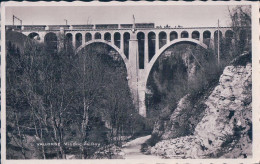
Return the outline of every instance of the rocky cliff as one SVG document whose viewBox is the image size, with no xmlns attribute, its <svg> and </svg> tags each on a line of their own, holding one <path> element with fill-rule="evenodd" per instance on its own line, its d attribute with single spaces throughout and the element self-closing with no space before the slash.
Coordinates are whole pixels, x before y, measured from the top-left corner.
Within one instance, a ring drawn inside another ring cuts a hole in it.
<svg viewBox="0 0 260 164">
<path fill-rule="evenodd" d="M 191 102 L 188 95 L 180 100 L 177 107 L 171 115 L 170 120 L 164 122 L 164 124 L 158 123 L 157 124 L 154 129 L 154 135 L 157 135 L 161 139 L 151 149 L 151 153 L 153 154 L 162 156 L 166 158 L 246 158 L 252 156 L 252 84 L 252 73 L 251 54 L 243 54 L 237 59 L 233 61 L 231 65 L 225 68 L 217 86 L 211 91 L 209 95 L 204 101 L 200 100 L 201 113 L 198 113 L 199 110 L 194 110 L 194 106 Z M 190 133 L 184 133 L 188 128 Z M 198 115 L 192 118 L 192 114 Z M 192 126 L 194 126 L 194 130 L 192 130 Z"/>
</svg>

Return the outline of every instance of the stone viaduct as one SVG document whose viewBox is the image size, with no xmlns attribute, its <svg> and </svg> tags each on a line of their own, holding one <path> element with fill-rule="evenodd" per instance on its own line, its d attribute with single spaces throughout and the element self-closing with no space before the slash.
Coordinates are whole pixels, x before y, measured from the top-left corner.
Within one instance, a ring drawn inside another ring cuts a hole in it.
<svg viewBox="0 0 260 164">
<path fill-rule="evenodd" d="M 49 42 L 51 45 L 58 46 L 59 40 L 57 35 L 62 34 L 70 41 L 76 52 L 78 52 L 85 47 L 94 43 L 103 43 L 108 45 L 115 49 L 121 56 L 126 66 L 128 77 L 127 77 L 129 86 L 132 94 L 133 102 L 139 110 L 139 115 L 146 117 L 146 111 L 145 100 L 146 88 L 148 77 L 154 64 L 163 52 L 172 45 L 183 42 L 186 42 L 198 45 L 206 49 L 209 47 L 213 47 L 216 45 L 218 37 L 218 30 L 220 37 L 229 37 L 232 42 L 233 33 L 230 27 L 198 27 L 190 28 L 178 27 L 174 28 L 166 27 L 162 28 L 158 27 L 154 27 L 153 23 L 138 23 L 133 26 L 133 24 L 115 24 L 83 25 L 52 25 L 50 26 L 42 25 L 6 26 L 7 29 L 11 29 L 22 33 L 41 42 Z"/>
</svg>

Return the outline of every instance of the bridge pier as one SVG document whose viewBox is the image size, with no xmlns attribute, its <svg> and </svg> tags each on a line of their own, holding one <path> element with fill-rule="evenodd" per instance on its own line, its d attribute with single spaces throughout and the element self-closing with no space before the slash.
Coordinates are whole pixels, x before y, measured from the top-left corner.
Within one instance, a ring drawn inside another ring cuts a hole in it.
<svg viewBox="0 0 260 164">
<path fill-rule="evenodd" d="M 82 35 L 82 45 L 85 44 L 86 40 L 85 41 L 86 37 L 85 39 L 85 33 L 81 33 Z"/>
<path fill-rule="evenodd" d="M 111 44 L 114 45 L 115 44 L 114 41 L 114 34 L 112 32 L 111 37 Z M 121 48 L 123 51 L 122 47 Z"/>
<path fill-rule="evenodd" d="M 61 26 L 60 31 L 57 35 L 57 41 L 58 43 L 57 44 L 58 48 L 57 46 L 59 52 L 62 48 L 63 48 L 65 43 L 64 42 L 66 36 L 65 35 L 64 28 L 62 27 Z"/>
<path fill-rule="evenodd" d="M 138 43 L 137 36 L 135 33 L 131 33 L 130 35 L 129 46 L 129 54 L 128 72 L 128 82 L 130 89 L 134 105 L 140 111 L 138 111 L 141 116 L 146 117 L 145 97 L 145 92 L 146 88 L 143 76 L 145 72 L 145 68 L 144 70 L 140 70 L 139 67 L 139 58 Z"/>
<path fill-rule="evenodd" d="M 148 70 L 143 69 L 139 69 L 138 84 L 138 104 L 139 114 L 144 117 L 146 117 L 146 107 L 145 102 L 146 86 L 146 77 L 145 79 L 146 71 Z"/>
<path fill-rule="evenodd" d="M 200 32 L 199 35 L 199 40 L 202 44 L 203 42 L 203 32 Z"/>
<path fill-rule="evenodd" d="M 72 46 L 76 51 L 76 34 L 72 34 Z"/>
<path fill-rule="evenodd" d="M 144 64 L 144 68 L 146 68 L 149 62 L 149 58 L 148 45 L 148 34 L 146 34 L 145 37 L 145 44 L 144 57 L 144 62 L 145 60 Z"/>
<path fill-rule="evenodd" d="M 124 50 L 124 39 L 122 34 L 120 32 L 120 50 L 121 48 L 123 52 Z"/>
<path fill-rule="evenodd" d="M 159 33 L 156 33 L 156 37 L 155 40 L 156 38 L 155 45 L 155 52 L 156 54 L 159 50 Z"/>
<path fill-rule="evenodd" d="M 139 104 L 138 103 L 138 68 L 139 63 L 138 62 L 138 41 L 135 34 L 133 33 L 130 34 L 129 47 L 129 61 L 128 67 L 130 68 L 126 68 L 129 70 L 128 75 L 128 82 L 130 89 L 134 105 L 138 109 Z"/>
<path fill-rule="evenodd" d="M 212 47 L 210 48 L 215 49 L 214 40 L 214 31 L 211 31 L 210 42 L 209 47 Z"/>
</svg>

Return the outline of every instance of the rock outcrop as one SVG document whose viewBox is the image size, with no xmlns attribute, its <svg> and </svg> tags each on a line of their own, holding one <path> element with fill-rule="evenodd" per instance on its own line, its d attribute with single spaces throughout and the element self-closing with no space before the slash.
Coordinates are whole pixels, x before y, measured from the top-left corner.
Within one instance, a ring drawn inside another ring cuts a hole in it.
<svg viewBox="0 0 260 164">
<path fill-rule="evenodd" d="M 192 100 L 191 95 L 187 95 L 180 99 L 180 100 L 177 106 L 177 107 L 172 114 L 171 114 L 169 119 L 164 120 L 164 119 L 157 121 L 154 127 L 153 132 L 153 136 L 156 136 L 155 135 L 159 138 L 164 140 L 166 139 L 170 139 L 188 135 L 193 134 L 194 131 L 196 126 L 199 122 L 203 116 L 204 112 L 204 111 L 206 107 L 203 101 L 205 97 L 201 97 L 201 99 L 197 99 L 198 102 L 194 104 L 193 103 L 194 100 Z"/>
<path fill-rule="evenodd" d="M 164 139 L 151 148 L 151 153 L 162 156 L 166 158 L 242 158 L 246 158 L 252 156 L 252 77 L 252 64 L 243 60 L 235 60 L 233 64 L 225 68 L 220 78 L 219 83 L 211 93 L 204 103 L 206 106 L 205 112 L 203 117 L 196 126 L 193 133 L 188 135 L 176 138 L 170 129 L 177 131 L 173 128 L 166 130 L 162 135 L 161 139 Z M 180 113 L 185 114 L 189 114 L 190 101 L 187 101 L 187 96 L 180 100 L 177 108 L 171 116 L 171 123 L 167 123 L 173 126 L 172 121 L 179 122 L 178 117 Z M 245 55 L 240 58 L 241 59 L 245 59 Z M 182 121 L 181 124 L 185 124 Z"/>
</svg>

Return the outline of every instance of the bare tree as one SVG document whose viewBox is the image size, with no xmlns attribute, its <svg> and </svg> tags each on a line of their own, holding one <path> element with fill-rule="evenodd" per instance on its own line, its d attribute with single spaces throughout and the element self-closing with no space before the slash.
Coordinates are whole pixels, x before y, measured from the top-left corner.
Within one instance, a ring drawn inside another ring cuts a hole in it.
<svg viewBox="0 0 260 164">
<path fill-rule="evenodd" d="M 245 5 L 241 6 L 237 6 L 233 8 L 228 8 L 230 20 L 231 20 L 231 26 L 234 32 L 235 46 L 234 45 L 235 50 L 234 53 L 236 53 L 238 55 L 242 53 L 244 51 L 250 51 L 251 49 L 251 6 L 249 5 Z"/>
<path fill-rule="evenodd" d="M 100 121 L 110 122 L 113 136 L 111 143 L 121 145 L 121 137 L 128 128 L 134 126 L 128 125 L 129 121 L 128 115 L 132 115 L 135 111 L 131 101 L 130 94 L 126 79 L 126 69 L 122 69 L 116 56 L 109 55 L 111 48 L 95 45 L 87 47 L 77 54 L 72 51 L 67 51 L 66 46 L 60 45 L 57 51 L 52 51 L 45 45 L 41 45 L 29 39 L 25 45 L 22 53 L 18 50 L 11 46 L 7 51 L 7 99 L 8 117 L 7 125 L 13 128 L 8 134 L 17 141 L 16 146 L 20 147 L 24 158 L 30 158 L 31 151 L 25 148 L 23 142 L 28 135 L 34 135 L 36 141 L 42 143 L 49 142 L 56 143 L 57 146 L 53 151 L 43 145 L 36 147 L 40 154 L 39 158 L 49 158 L 49 152 L 56 152 L 56 157 L 65 159 L 68 151 L 66 142 L 72 140 L 80 143 L 79 150 L 82 159 L 90 155 L 86 149 L 85 143 L 94 140 L 89 136 L 99 134 L 91 130 L 95 125 L 95 118 L 99 117 Z M 103 141 L 97 139 L 97 142 L 108 144 L 105 138 Z M 70 135 L 75 129 L 78 133 L 75 135 Z M 63 37 L 59 37 L 58 41 L 62 41 Z M 30 134 L 25 133 L 29 130 Z"/>
<path fill-rule="evenodd" d="M 83 50 L 75 56 L 74 69 L 75 67 L 74 78 L 75 79 L 76 79 L 75 83 L 79 100 L 78 99 L 79 103 L 77 112 L 79 116 L 77 119 L 79 121 L 80 127 L 79 132 L 80 130 L 80 144 L 81 158 L 84 159 L 84 143 L 87 142 L 86 139 L 87 131 L 89 124 L 89 120 L 93 111 L 94 102 L 101 98 L 102 94 L 101 94 L 104 87 L 105 87 L 104 74 L 104 69 L 102 66 L 101 57 L 96 54 L 93 47 L 87 47 L 87 48 Z"/>
</svg>

